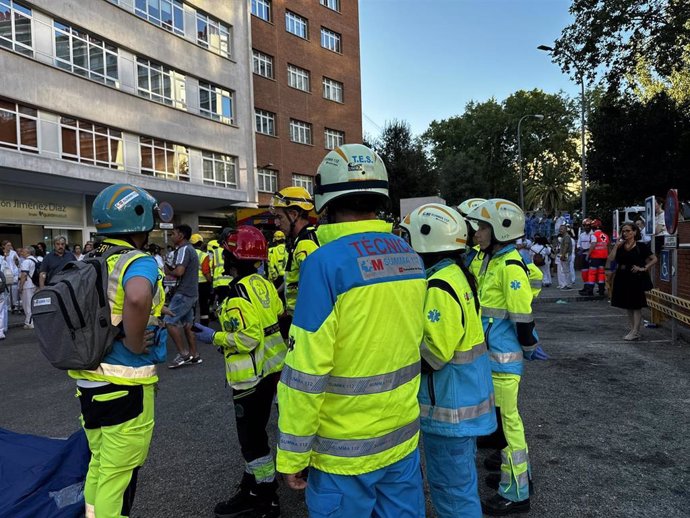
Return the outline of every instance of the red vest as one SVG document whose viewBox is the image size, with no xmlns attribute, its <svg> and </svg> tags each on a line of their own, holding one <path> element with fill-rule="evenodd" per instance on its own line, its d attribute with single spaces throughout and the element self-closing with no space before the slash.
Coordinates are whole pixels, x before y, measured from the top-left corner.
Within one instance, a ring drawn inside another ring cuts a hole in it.
<svg viewBox="0 0 690 518">
<path fill-rule="evenodd" d="M 607 259 L 609 252 L 608 248 L 609 246 L 609 237 L 601 230 L 598 229 L 593 232 L 593 236 L 597 239 L 590 248 L 590 258 L 601 259 Z"/>
</svg>

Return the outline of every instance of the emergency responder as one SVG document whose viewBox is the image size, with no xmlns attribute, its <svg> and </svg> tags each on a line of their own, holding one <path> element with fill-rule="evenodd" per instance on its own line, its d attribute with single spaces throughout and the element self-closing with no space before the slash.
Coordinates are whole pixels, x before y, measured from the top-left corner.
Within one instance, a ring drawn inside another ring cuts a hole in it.
<svg viewBox="0 0 690 518">
<path fill-rule="evenodd" d="M 272 245 L 268 251 L 268 279 L 275 284 L 274 285 L 280 293 L 284 290 L 284 278 L 287 253 L 285 242 L 285 233 L 279 229 L 278 231 L 274 232 Z"/>
<path fill-rule="evenodd" d="M 212 286 L 216 307 L 220 307 L 229 294 L 229 286 L 232 281 L 232 276 L 226 273 L 225 266 L 224 249 L 220 245 L 218 240 L 210 240 L 208 247 L 211 256 L 210 261 L 210 266 L 212 274 Z M 223 236 L 228 234 L 231 229 L 225 229 L 221 235 L 221 242 Z"/>
<path fill-rule="evenodd" d="M 69 375 L 77 380 L 77 395 L 80 401 L 82 422 L 89 444 L 91 459 L 84 486 L 85 514 L 87 518 L 116 518 L 129 517 L 135 493 L 138 470 L 146 460 L 154 426 L 154 388 L 158 379 L 155 365 L 166 361 L 166 328 L 159 328 L 158 321 L 164 302 L 164 292 L 156 260 L 141 250 L 146 246 L 157 208 L 156 200 L 144 190 L 129 184 L 116 184 L 105 188 L 96 198 L 92 207 L 92 217 L 98 233 L 106 238 L 96 249 L 96 255 L 101 255 L 112 246 L 124 247 L 128 250 L 108 256 L 107 267 L 114 290 L 108 290 L 112 323 L 121 328 L 122 333 L 114 342 L 110 351 L 95 370 L 69 370 Z"/>
<path fill-rule="evenodd" d="M 306 488 L 306 502 L 311 516 L 318 516 L 419 518 L 425 515 L 418 447 L 419 417 L 420 346 L 424 329 L 425 272 L 421 259 L 405 241 L 392 234 L 391 224 L 376 218 L 376 214 L 389 204 L 386 168 L 378 154 L 361 144 L 348 144 L 329 152 L 320 164 L 315 179 L 315 209 L 320 213 L 325 210 L 327 222 L 316 231 L 322 246 L 306 260 L 301 274 L 298 300 L 288 343 L 289 350 L 278 389 L 279 417 L 278 471 L 285 474 L 288 485 L 294 489 Z M 308 484 L 303 475 L 309 466 Z"/>
<path fill-rule="evenodd" d="M 307 257 L 317 249 L 319 244 L 314 227 L 309 224 L 309 212 L 315 207 L 308 191 L 302 187 L 292 186 L 283 189 L 275 194 L 271 201 L 271 211 L 275 214 L 279 228 L 285 233 L 288 239 L 287 244 L 287 256 L 285 270 L 285 284 L 284 295 L 286 304 L 286 314 L 280 321 L 282 335 L 286 337 L 294 312 L 297 296 L 301 265 Z"/>
<path fill-rule="evenodd" d="M 480 314 L 480 305 L 476 280 L 464 264 L 464 254 L 467 241 L 467 226 L 463 217 L 452 208 L 436 204 L 428 204 L 414 210 L 400 225 L 409 232 L 410 244 L 422 257 L 426 271 L 428 286 L 424 310 L 425 328 L 421 349 L 423 368 L 419 397 L 427 476 L 435 509 L 439 518 L 479 518 L 482 513 L 477 484 L 476 457 L 476 437 L 492 433 L 496 428 L 496 419 L 491 371 Z"/>
<path fill-rule="evenodd" d="M 458 211 L 464 218 L 477 206 L 486 201 L 484 198 L 470 198 L 458 204 Z M 475 240 L 474 242 L 474 237 L 477 227 L 476 221 L 467 221 L 468 225 L 468 248 L 477 250 Z M 469 254 L 473 256 L 475 254 L 471 253 Z"/>
<path fill-rule="evenodd" d="M 199 262 L 198 277 L 199 306 L 200 312 L 199 320 L 202 325 L 208 326 L 210 318 L 209 315 L 210 302 L 212 289 L 212 280 L 209 257 L 207 253 L 204 249 L 204 242 L 203 237 L 197 233 L 191 236 L 189 242 L 195 249 L 197 253 Z"/>
<path fill-rule="evenodd" d="M 256 273 L 259 265 L 267 259 L 267 243 L 261 231 L 251 226 L 242 226 L 227 234 L 223 244 L 226 254 L 226 269 L 233 273 L 234 278 L 229 288 L 229 295 L 223 303 L 219 316 L 222 331 L 217 332 L 205 326 L 195 326 L 198 340 L 221 347 L 226 359 L 226 377 L 228 384 L 232 387 L 238 438 L 245 463 L 245 472 L 236 492 L 229 500 L 217 504 L 214 510 L 216 517 L 223 518 L 248 515 L 258 518 L 277 518 L 280 514 L 275 476 L 275 465 L 268 441 L 266 427 L 269 419 L 277 385 L 287 349 L 279 331 L 278 316 L 283 313 L 283 305 L 272 283 Z"/>
<path fill-rule="evenodd" d="M 524 235 L 524 213 L 515 203 L 500 199 L 491 199 L 474 208 L 467 216 L 478 223 L 478 229 L 475 237 L 482 251 L 473 260 L 470 267 L 478 280 L 484 330 L 489 352 L 495 394 L 496 410 L 499 415 L 500 425 L 497 434 L 502 450 L 500 454 L 500 477 L 492 476 L 487 477 L 487 485 L 498 487 L 498 494 L 481 504 L 484 513 L 491 515 L 501 515 L 529 511 L 530 484 L 531 470 L 523 425 L 517 406 L 519 385 L 523 368 L 522 359 L 538 359 L 543 352 L 538 348 L 531 306 L 533 296 L 529 281 L 529 272 L 515 247 L 515 241 Z M 487 467 L 496 467 L 487 462 Z"/>
<path fill-rule="evenodd" d="M 609 247 L 610 241 L 609 236 L 601 230 L 601 221 L 598 219 L 593 219 L 591 226 L 593 230 L 590 238 L 591 242 L 587 259 L 589 263 L 588 277 L 584 286 L 583 295 L 593 296 L 595 282 L 598 286 L 598 293 L 601 297 L 605 295 L 606 272 L 605 269 L 606 263 L 609 253 Z"/>
</svg>

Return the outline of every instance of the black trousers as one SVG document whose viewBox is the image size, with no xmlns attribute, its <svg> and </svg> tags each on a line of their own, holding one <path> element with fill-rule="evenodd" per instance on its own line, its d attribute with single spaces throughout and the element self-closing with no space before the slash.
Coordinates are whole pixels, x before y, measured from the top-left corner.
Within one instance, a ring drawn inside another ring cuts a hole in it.
<svg viewBox="0 0 690 518">
<path fill-rule="evenodd" d="M 280 378 L 280 373 L 274 373 L 261 380 L 257 386 L 246 390 L 233 390 L 233 397 L 238 437 L 243 457 L 247 463 L 262 457 L 268 455 L 270 451 L 268 436 L 266 429 L 271 412 L 277 385 Z"/>
<path fill-rule="evenodd" d="M 200 320 L 205 321 L 207 326 L 209 317 L 210 304 L 211 288 L 211 283 L 207 282 L 198 284 L 198 296 L 200 312 Z"/>
</svg>

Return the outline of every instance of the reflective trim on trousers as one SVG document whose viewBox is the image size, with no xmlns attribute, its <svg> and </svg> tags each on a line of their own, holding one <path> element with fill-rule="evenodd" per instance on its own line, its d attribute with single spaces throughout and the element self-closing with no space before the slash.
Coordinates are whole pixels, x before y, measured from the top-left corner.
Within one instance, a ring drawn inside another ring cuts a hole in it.
<svg viewBox="0 0 690 518">
<path fill-rule="evenodd" d="M 246 471 L 254 476 L 257 483 L 273 482 L 275 475 L 275 466 L 272 454 L 269 454 L 265 456 L 255 459 L 250 462 L 246 463 Z"/>
<path fill-rule="evenodd" d="M 156 375 L 156 368 L 154 365 L 150 365 L 137 367 L 101 363 L 95 370 L 86 372 L 92 372 L 108 376 L 126 379 L 136 379 L 138 380 L 152 377 Z"/>
<path fill-rule="evenodd" d="M 376 454 L 397 446 L 413 438 L 419 432 L 419 418 L 406 425 L 383 436 L 367 439 L 333 439 L 321 437 L 316 435 L 306 436 L 297 436 L 280 432 L 278 445 L 282 450 L 297 453 L 306 453 L 311 450 L 317 453 L 341 457 L 358 457 Z"/>
<path fill-rule="evenodd" d="M 421 416 L 430 418 L 438 421 L 456 424 L 467 420 L 474 419 L 487 414 L 492 413 L 495 405 L 493 392 L 489 398 L 483 401 L 477 405 L 454 408 L 449 408 L 420 404 L 420 408 Z"/>
<path fill-rule="evenodd" d="M 333 394 L 349 395 L 375 394 L 393 390 L 410 381 L 420 374 L 421 366 L 418 361 L 410 365 L 389 373 L 379 375 L 363 377 L 346 377 L 325 375 L 319 376 L 303 373 L 288 366 L 284 368 L 281 381 L 290 388 L 304 392 L 316 394 L 326 392 Z"/>
<path fill-rule="evenodd" d="M 529 475 L 527 471 L 516 475 L 515 478 L 517 482 L 518 487 L 524 490 L 524 488 L 528 488 L 529 480 Z M 501 471 L 500 484 L 506 487 L 510 486 L 512 482 L 512 474 L 508 471 Z"/>
<path fill-rule="evenodd" d="M 489 354 L 491 360 L 499 363 L 504 364 L 516 361 L 521 361 L 523 358 L 523 352 L 515 352 L 501 353 L 490 351 Z"/>
<path fill-rule="evenodd" d="M 513 463 L 517 465 L 529 462 L 529 458 L 527 450 L 523 449 L 524 450 L 519 450 L 513 451 L 511 455 Z M 509 459 L 507 454 L 503 451 L 501 452 L 502 460 L 503 464 L 509 465 Z"/>
</svg>

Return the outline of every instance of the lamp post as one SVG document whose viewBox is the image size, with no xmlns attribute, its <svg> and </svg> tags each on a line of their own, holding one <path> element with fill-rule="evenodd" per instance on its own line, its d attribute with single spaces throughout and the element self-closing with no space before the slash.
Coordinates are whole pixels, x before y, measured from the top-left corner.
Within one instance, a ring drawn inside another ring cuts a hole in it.
<svg viewBox="0 0 690 518">
<path fill-rule="evenodd" d="M 564 52 L 562 53 L 570 62 L 577 72 L 577 77 L 580 83 L 581 89 L 581 180 L 582 202 L 582 219 L 586 218 L 587 205 L 586 198 L 586 150 L 585 133 L 586 129 L 585 122 L 585 85 L 583 72 L 571 55 Z M 550 54 L 554 51 L 553 47 L 545 45 L 539 45 L 536 49 L 547 52 Z"/>
<path fill-rule="evenodd" d="M 519 188 L 520 206 L 523 212 L 525 208 L 524 203 L 524 190 L 523 171 L 522 164 L 521 141 L 521 125 L 523 121 L 527 118 L 534 118 L 538 120 L 543 120 L 545 115 L 539 114 L 529 114 L 521 117 L 519 120 L 517 128 L 517 141 L 518 145 L 519 165 Z"/>
</svg>

